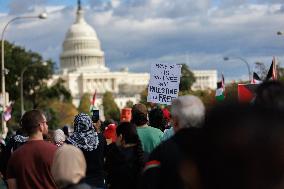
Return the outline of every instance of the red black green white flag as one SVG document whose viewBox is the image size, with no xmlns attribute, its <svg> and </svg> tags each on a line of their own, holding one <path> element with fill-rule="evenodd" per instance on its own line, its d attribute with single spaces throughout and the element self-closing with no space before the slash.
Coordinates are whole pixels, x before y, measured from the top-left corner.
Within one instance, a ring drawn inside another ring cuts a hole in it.
<svg viewBox="0 0 284 189">
<path fill-rule="evenodd" d="M 250 103 L 255 97 L 255 93 L 256 89 L 259 85 L 260 84 L 238 84 L 238 98 L 240 102 Z"/>
<path fill-rule="evenodd" d="M 263 82 L 260 77 L 259 77 L 257 73 L 253 72 L 253 77 L 251 81 L 251 84 L 259 84 Z"/>
<path fill-rule="evenodd" d="M 221 81 L 217 82 L 217 87 L 215 97 L 217 101 L 223 101 L 225 98 L 225 83 L 223 74 L 222 73 L 222 77 Z"/>
<path fill-rule="evenodd" d="M 274 56 L 269 70 L 265 80 L 267 81 L 268 80 L 277 80 L 277 76 L 276 61 Z"/>
<path fill-rule="evenodd" d="M 95 91 L 92 98 L 90 105 L 90 112 L 94 109 L 95 109 L 96 93 L 96 91 Z"/>
</svg>

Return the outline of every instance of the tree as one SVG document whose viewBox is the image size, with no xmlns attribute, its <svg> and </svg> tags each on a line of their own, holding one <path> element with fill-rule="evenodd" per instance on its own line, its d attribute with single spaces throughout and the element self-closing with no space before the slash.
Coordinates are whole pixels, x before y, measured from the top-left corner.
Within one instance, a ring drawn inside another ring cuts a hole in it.
<svg viewBox="0 0 284 189">
<path fill-rule="evenodd" d="M 128 108 L 132 108 L 134 104 L 131 100 L 129 100 L 126 102 L 126 106 L 124 107 Z"/>
<path fill-rule="evenodd" d="M 41 88 L 37 94 L 36 103 L 37 104 L 40 106 L 46 101 L 51 100 L 57 100 L 63 102 L 67 102 L 72 103 L 72 97 L 70 92 L 65 88 L 64 83 L 65 82 L 64 80 L 60 78 L 54 85 L 50 86 L 51 87 L 45 86 L 41 87 Z"/>
<path fill-rule="evenodd" d="M 225 100 L 228 101 L 238 101 L 238 83 L 234 82 L 230 84 L 228 84 L 226 85 L 225 94 L 226 95 Z M 239 82 L 242 83 L 244 82 Z"/>
<path fill-rule="evenodd" d="M 14 102 L 12 114 L 12 119 L 7 123 L 9 128 L 14 125 L 18 123 L 21 115 L 20 112 L 20 93 L 21 73 L 24 69 L 28 69 L 24 72 L 23 83 L 23 92 L 25 101 L 25 109 L 27 110 L 38 107 L 38 102 L 41 100 L 37 100 L 39 91 L 46 86 L 45 82 L 52 76 L 53 70 L 52 70 L 54 63 L 50 60 L 47 61 L 47 66 L 43 66 L 42 62 L 44 62 L 42 57 L 40 54 L 30 51 L 25 50 L 23 47 L 17 46 L 6 41 L 5 42 L 5 68 L 9 71 L 5 78 L 6 90 L 9 94 L 9 100 Z"/>
<path fill-rule="evenodd" d="M 206 108 L 207 109 L 208 109 L 212 108 L 215 102 L 215 90 L 196 90 L 198 91 L 193 91 L 189 93 L 193 95 L 194 95 L 200 98 L 201 100 L 204 104 Z"/>
<path fill-rule="evenodd" d="M 196 80 L 195 76 L 194 75 L 189 69 L 187 65 L 183 63 L 182 66 L 181 71 L 181 75 L 179 89 L 182 93 L 185 92 L 190 91 L 191 89 L 191 87 Z"/>
<path fill-rule="evenodd" d="M 55 63 L 50 60 L 47 61 L 47 66 L 42 65 L 43 59 L 41 55 L 37 53 L 30 51 L 26 51 L 23 47 L 17 46 L 6 41 L 5 42 L 5 66 L 9 71 L 5 81 L 6 83 L 6 91 L 9 92 L 9 96 L 11 100 L 17 100 L 20 96 L 20 85 L 21 73 L 24 68 L 29 67 L 25 72 L 23 85 L 25 101 L 31 101 L 33 104 L 33 108 L 37 106 L 34 103 L 37 93 L 41 88 L 41 87 L 45 86 L 45 81 L 51 77 L 53 72 L 52 68 Z M 33 66 L 38 65 L 40 66 Z"/>
<path fill-rule="evenodd" d="M 265 63 L 260 62 L 256 62 L 255 65 L 255 71 L 253 72 L 257 73 L 261 80 L 264 80 L 266 78 L 268 70 L 266 68 L 264 64 Z"/>
<path fill-rule="evenodd" d="M 81 98 L 80 103 L 78 109 L 78 110 L 80 113 L 84 113 L 89 114 L 90 112 L 90 94 L 88 93 L 84 93 Z"/>
<path fill-rule="evenodd" d="M 114 100 L 113 94 L 111 92 L 108 92 L 104 93 L 102 101 L 103 101 L 104 113 L 106 121 L 108 119 L 113 119 L 117 121 L 119 121 L 120 117 L 120 111 L 117 105 Z"/>
<path fill-rule="evenodd" d="M 75 115 L 79 114 L 78 113 L 78 111 L 76 107 L 70 102 L 64 102 L 56 100 L 52 100 L 49 104 L 50 104 L 50 108 L 54 113 L 57 116 L 58 120 L 57 125 L 54 124 L 50 126 L 52 127 L 50 128 L 61 128 L 65 125 L 71 125 L 74 119 Z M 52 123 L 48 123 L 50 124 Z"/>
</svg>

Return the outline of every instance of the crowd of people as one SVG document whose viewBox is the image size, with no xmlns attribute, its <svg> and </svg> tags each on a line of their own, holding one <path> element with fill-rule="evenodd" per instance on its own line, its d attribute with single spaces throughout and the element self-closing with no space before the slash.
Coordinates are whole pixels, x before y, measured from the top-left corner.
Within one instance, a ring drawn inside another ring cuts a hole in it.
<svg viewBox="0 0 284 189">
<path fill-rule="evenodd" d="M 1 143 L 0 160 L 0 167 L 1 177 L 8 189 L 28 189 L 32 188 L 47 189 L 59 188 L 64 189 L 170 189 L 228 189 L 281 189 L 284 185 L 284 85 L 278 81 L 263 82 L 257 89 L 255 99 L 250 103 L 243 103 L 226 101 L 218 103 L 211 109 L 207 109 L 198 97 L 191 95 L 181 96 L 173 100 L 172 105 L 169 109 L 157 107 L 148 108 L 143 104 L 136 104 L 131 108 L 131 119 L 123 119 L 119 124 L 108 120 L 104 123 L 94 121 L 88 114 L 80 113 L 74 117 L 74 132 L 69 132 L 67 127 L 53 131 L 51 139 L 47 137 L 48 131 L 48 123 L 44 114 L 39 110 L 32 110 L 25 113 L 22 117 L 20 123 L 21 129 L 5 143 Z"/>
</svg>

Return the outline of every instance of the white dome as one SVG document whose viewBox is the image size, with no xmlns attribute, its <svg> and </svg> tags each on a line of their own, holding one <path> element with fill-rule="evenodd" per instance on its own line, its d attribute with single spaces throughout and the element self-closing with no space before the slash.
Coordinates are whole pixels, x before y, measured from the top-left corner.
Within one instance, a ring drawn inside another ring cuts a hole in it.
<svg viewBox="0 0 284 189">
<path fill-rule="evenodd" d="M 104 53 L 101 49 L 100 42 L 94 29 L 84 20 L 83 11 L 79 5 L 77 12 L 76 22 L 70 27 L 66 35 L 65 39 L 63 43 L 63 51 L 60 56 L 61 69 L 69 72 L 80 71 L 80 70 L 86 72 L 86 70 L 92 72 L 104 72 L 109 70 L 105 66 L 104 57 Z"/>
<path fill-rule="evenodd" d="M 92 38 L 98 40 L 97 34 L 96 33 L 94 29 L 88 24 L 86 22 L 84 19 L 83 15 L 83 11 L 82 10 L 78 10 L 77 14 L 77 18 L 75 23 L 71 26 L 67 33 L 66 37 L 66 41 L 67 40 L 71 38 L 80 38 L 85 37 Z"/>
</svg>

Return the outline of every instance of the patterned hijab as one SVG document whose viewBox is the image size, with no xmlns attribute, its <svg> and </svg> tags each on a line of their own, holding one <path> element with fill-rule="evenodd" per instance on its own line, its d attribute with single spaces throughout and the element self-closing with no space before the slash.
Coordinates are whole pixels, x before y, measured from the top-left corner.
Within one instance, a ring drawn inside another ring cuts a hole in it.
<svg viewBox="0 0 284 189">
<path fill-rule="evenodd" d="M 97 148 L 99 143 L 98 136 L 98 135 L 93 126 L 93 124 L 91 119 L 88 114 L 81 113 L 77 115 L 76 114 L 74 121 L 74 133 L 66 140 L 68 141 L 73 145 L 81 149 L 82 150 L 88 151 L 92 151 L 96 149 Z"/>
</svg>

